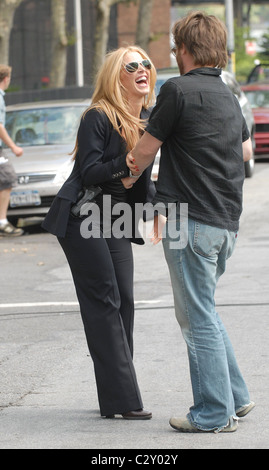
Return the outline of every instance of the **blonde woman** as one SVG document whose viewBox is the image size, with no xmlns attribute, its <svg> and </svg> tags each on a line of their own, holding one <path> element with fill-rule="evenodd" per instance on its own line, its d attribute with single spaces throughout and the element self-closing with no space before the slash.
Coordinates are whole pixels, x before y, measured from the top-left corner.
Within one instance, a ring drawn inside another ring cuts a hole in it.
<svg viewBox="0 0 269 470">
<path fill-rule="evenodd" d="M 137 180 L 130 177 L 125 158 L 127 152 L 133 148 L 144 131 L 154 99 L 154 89 L 156 78 L 156 71 L 147 54 L 137 46 L 118 49 L 108 54 L 97 78 L 91 106 L 82 117 L 78 132 L 74 154 L 75 162 L 73 172 L 60 190 L 43 224 L 45 229 L 57 236 L 67 258 L 72 274 L 79 302 L 89 350 L 93 360 L 101 415 L 110 418 L 118 414 L 127 419 L 150 419 L 152 414 L 144 410 L 133 364 L 133 335 L 134 313 L 133 284 L 133 259 L 131 242 L 143 244 L 142 238 L 133 236 L 134 228 L 130 237 L 115 235 L 114 230 L 107 230 L 119 217 L 112 211 L 116 204 L 125 203 L 133 210 L 136 202 L 147 202 L 151 189 L 150 168 Z M 95 209 L 92 218 L 73 216 L 70 211 L 82 188 L 99 187 L 102 191 L 95 199 Z M 83 235 L 82 224 L 88 226 L 88 232 Z M 129 181 L 137 181 L 133 188 Z"/>
</svg>

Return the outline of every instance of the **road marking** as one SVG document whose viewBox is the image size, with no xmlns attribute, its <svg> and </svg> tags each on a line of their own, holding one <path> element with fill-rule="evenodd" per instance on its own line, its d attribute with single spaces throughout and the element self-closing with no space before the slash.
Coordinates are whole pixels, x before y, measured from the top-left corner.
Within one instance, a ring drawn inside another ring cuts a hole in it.
<svg viewBox="0 0 269 470">
<path fill-rule="evenodd" d="M 40 302 L 12 303 L 0 304 L 0 308 L 4 309 L 5 308 L 24 308 L 39 307 L 62 306 L 79 306 L 78 302 L 69 302 L 63 301 L 61 302 Z M 135 304 L 154 304 L 162 302 L 159 300 L 141 300 L 139 301 L 135 301 Z"/>
<path fill-rule="evenodd" d="M 25 308 L 34 307 L 53 306 L 78 306 L 78 302 L 36 302 L 34 303 L 14 303 L 0 304 L 0 308 Z"/>
</svg>

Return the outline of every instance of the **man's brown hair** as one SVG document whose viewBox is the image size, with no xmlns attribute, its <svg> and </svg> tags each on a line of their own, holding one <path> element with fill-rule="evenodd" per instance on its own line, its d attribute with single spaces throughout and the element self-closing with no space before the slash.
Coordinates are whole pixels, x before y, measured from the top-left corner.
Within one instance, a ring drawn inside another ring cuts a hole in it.
<svg viewBox="0 0 269 470">
<path fill-rule="evenodd" d="M 212 15 L 207 15 L 206 13 L 199 11 L 193 11 L 185 17 L 178 20 L 175 24 L 172 30 L 176 47 L 179 49 L 184 45 L 188 51 L 193 57 L 195 65 L 208 66 L 212 66 L 222 68 L 226 66 L 228 60 L 227 49 L 227 31 L 225 25 L 219 19 Z"/>
<path fill-rule="evenodd" d="M 6 65 L 0 64 L 0 82 L 2 82 L 5 78 L 10 76 L 11 74 L 12 69 L 11 67 Z"/>
</svg>

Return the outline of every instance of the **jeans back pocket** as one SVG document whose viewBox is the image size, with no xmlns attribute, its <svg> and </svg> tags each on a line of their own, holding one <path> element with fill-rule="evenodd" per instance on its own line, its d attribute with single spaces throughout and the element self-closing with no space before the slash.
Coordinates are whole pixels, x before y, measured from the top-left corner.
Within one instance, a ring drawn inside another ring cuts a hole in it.
<svg viewBox="0 0 269 470">
<path fill-rule="evenodd" d="M 195 222 L 195 226 L 193 244 L 193 248 L 196 253 L 207 258 L 212 258 L 216 257 L 221 250 L 225 239 L 225 234 L 226 230 L 202 224 L 198 222 Z"/>
</svg>

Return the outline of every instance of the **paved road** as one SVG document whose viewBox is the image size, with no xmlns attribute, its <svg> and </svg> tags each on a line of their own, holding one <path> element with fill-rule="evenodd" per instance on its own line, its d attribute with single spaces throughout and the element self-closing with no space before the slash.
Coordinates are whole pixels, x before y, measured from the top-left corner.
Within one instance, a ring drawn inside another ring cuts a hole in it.
<svg viewBox="0 0 269 470">
<path fill-rule="evenodd" d="M 269 447 L 269 431 L 267 422 L 269 378 L 268 372 L 269 250 L 268 184 L 269 178 L 269 163 L 259 163 L 254 178 L 246 180 L 245 187 L 244 209 L 237 249 L 229 263 L 226 275 L 220 281 L 216 298 L 218 309 L 230 334 L 241 367 L 257 407 L 247 418 L 240 420 L 238 432 L 231 434 L 209 434 L 187 435 L 176 433 L 167 423 L 171 415 L 185 416 L 192 401 L 186 349 L 174 316 L 172 294 L 161 245 L 152 248 L 148 242 L 144 247 L 134 247 L 135 265 L 136 322 L 135 327 L 135 362 L 145 407 L 152 410 L 154 418 L 147 422 L 129 422 L 121 419 L 105 420 L 99 417 L 93 369 L 88 353 L 71 277 L 63 255 L 54 237 L 38 230 L 17 240 L 0 239 L 0 281 L 1 285 L 0 314 L 0 449 L 92 449 L 92 456 L 105 455 L 105 449 L 117 455 L 116 450 L 134 449 L 140 454 L 178 452 L 182 449 L 253 449 Z"/>
</svg>

